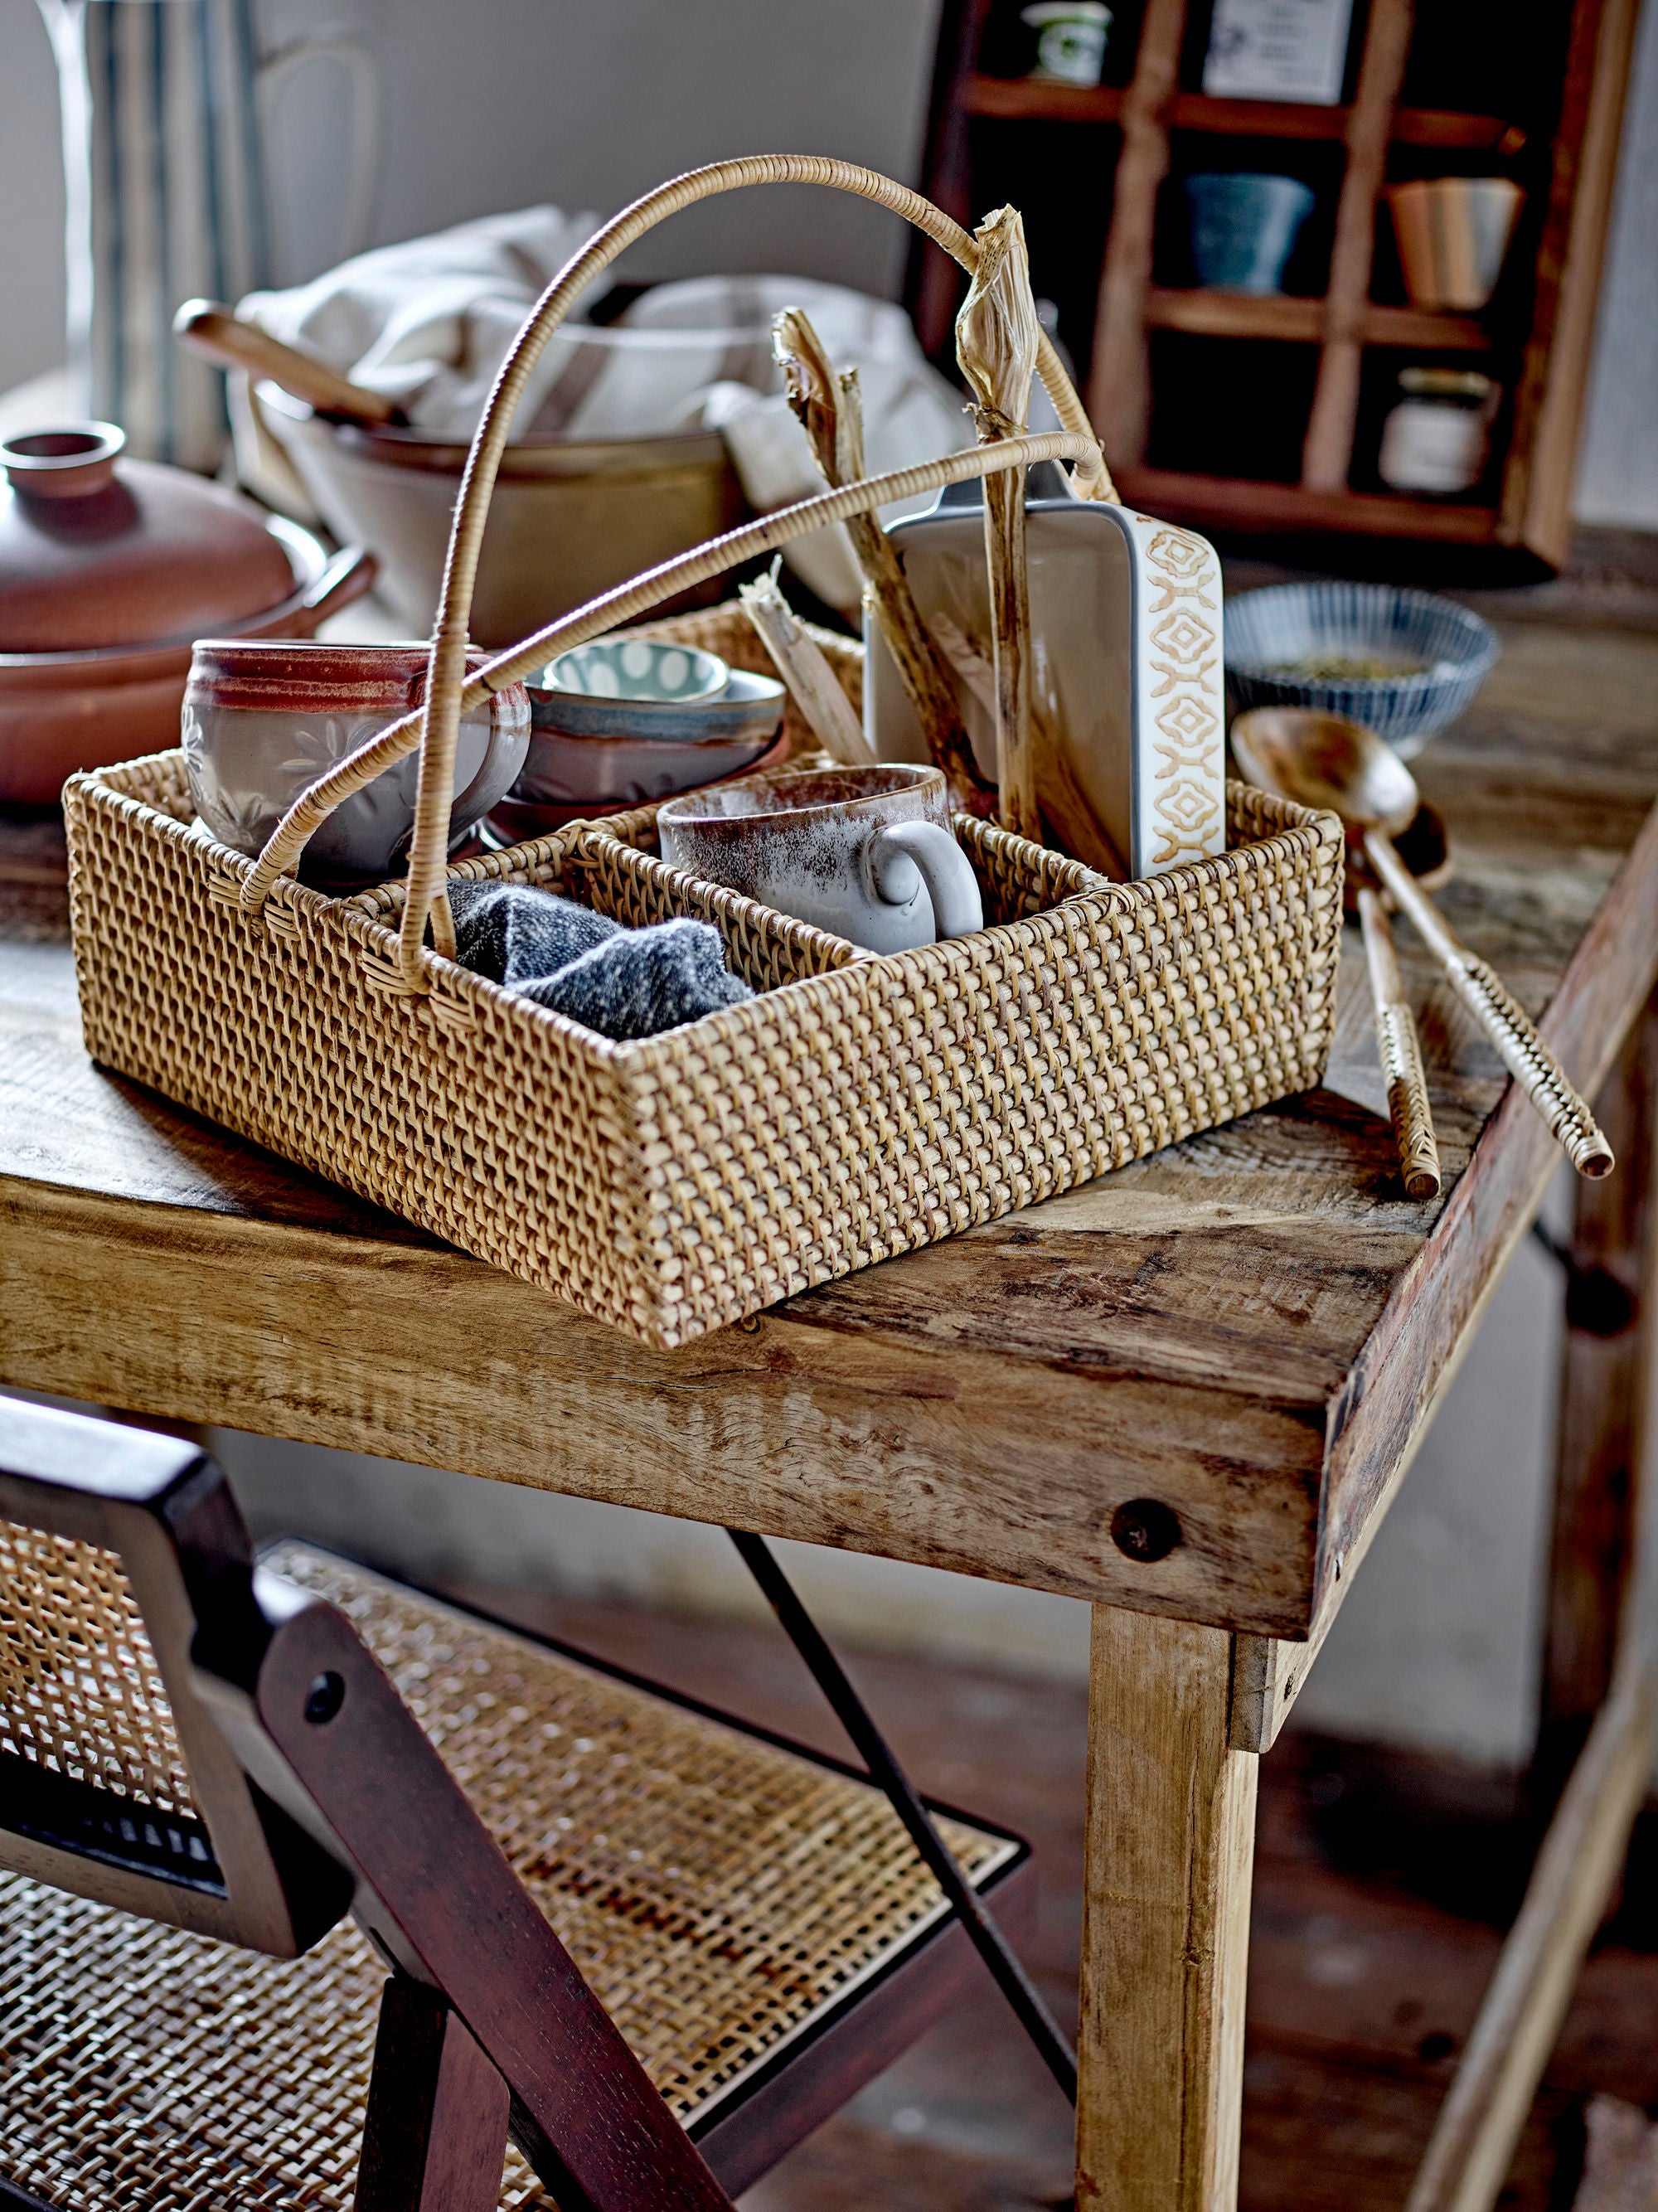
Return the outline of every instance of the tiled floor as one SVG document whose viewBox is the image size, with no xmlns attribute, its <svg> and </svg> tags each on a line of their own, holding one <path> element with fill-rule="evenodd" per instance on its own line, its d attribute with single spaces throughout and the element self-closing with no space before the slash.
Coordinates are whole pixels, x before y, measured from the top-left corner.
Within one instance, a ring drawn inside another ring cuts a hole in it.
<svg viewBox="0 0 1658 2212">
<path fill-rule="evenodd" d="M 1247 2212 L 1398 2212 L 1491 1968 L 1524 1867 L 1502 1779 L 1376 1757 L 1292 1735 L 1264 1762 L 1251 1972 L 1242 2191 Z M 748 2193 L 744 2212 L 1025 2212 L 1070 2203 L 1070 2112 L 988 1985 Z M 861 1652 L 853 1671 L 896 1748 L 926 1790 L 1019 1828 L 1035 1845 L 1041 1899 L 1028 1961 L 1062 2020 L 1075 2019 L 1085 1700 L 1080 1689 Z M 1658 2106 L 1658 1954 L 1608 1942 L 1590 1961 L 1502 2203 L 1505 2212 L 1547 2212 L 1570 2203 L 1581 2158 L 1582 2101 L 1595 2090 Z M 827 1749 L 845 1753 L 831 1718 L 790 1650 L 767 1631 L 557 1600 L 519 1616 L 609 1658 Z"/>
</svg>

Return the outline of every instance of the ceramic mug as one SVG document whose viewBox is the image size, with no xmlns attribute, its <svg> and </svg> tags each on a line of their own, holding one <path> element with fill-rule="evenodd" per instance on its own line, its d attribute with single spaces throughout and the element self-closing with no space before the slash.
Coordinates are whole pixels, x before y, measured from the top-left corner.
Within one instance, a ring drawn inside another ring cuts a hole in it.
<svg viewBox="0 0 1658 2212">
<path fill-rule="evenodd" d="M 1430 309 L 1478 313 L 1490 304 L 1525 198 L 1519 185 L 1506 178 L 1452 178 L 1412 181 L 1387 187 L 1407 292 L 1413 305 Z"/>
<path fill-rule="evenodd" d="M 1191 221 L 1191 252 L 1199 285 L 1259 295 L 1277 294 L 1299 230 L 1314 207 L 1315 196 L 1309 185 L 1292 177 L 1243 172 L 1193 174 L 1184 180 Z"/>
<path fill-rule="evenodd" d="M 425 643 L 371 644 L 208 640 L 195 646 L 182 714 L 182 741 L 191 791 L 200 817 L 216 839 L 250 857 L 257 855 L 292 802 L 325 771 L 384 726 L 418 706 L 423 696 L 429 647 Z M 307 881 L 374 880 L 393 873 L 411 838 L 420 756 L 414 751 L 334 810 L 306 846 L 301 872 Z M 524 685 L 503 687 L 460 720 L 449 843 L 461 843 L 512 786 L 523 767 L 530 740 L 531 711 Z M 482 665 L 488 654 L 475 647 L 468 657 L 469 670 Z"/>
<path fill-rule="evenodd" d="M 659 810 L 658 825 L 663 859 L 876 953 L 893 953 L 981 929 L 984 919 L 978 883 L 951 831 L 945 780 L 936 768 L 897 763 L 803 770 L 740 781 L 671 799 Z"/>
</svg>

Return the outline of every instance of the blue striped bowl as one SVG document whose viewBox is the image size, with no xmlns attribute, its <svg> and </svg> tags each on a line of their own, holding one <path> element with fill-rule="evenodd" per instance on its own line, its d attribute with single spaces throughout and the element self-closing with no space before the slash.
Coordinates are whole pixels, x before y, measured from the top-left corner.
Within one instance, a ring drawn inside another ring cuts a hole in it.
<svg viewBox="0 0 1658 2212">
<path fill-rule="evenodd" d="M 1500 643 L 1490 623 L 1452 601 L 1427 592 L 1383 585 L 1336 581 L 1266 587 L 1227 600 L 1224 627 L 1227 674 L 1239 709 L 1271 706 L 1309 708 L 1360 721 L 1382 737 L 1401 757 L 1410 757 L 1436 732 L 1467 709 L 1498 656 Z M 1385 678 L 1320 680 L 1286 672 L 1282 665 L 1326 653 L 1419 665 L 1421 672 Z"/>
</svg>

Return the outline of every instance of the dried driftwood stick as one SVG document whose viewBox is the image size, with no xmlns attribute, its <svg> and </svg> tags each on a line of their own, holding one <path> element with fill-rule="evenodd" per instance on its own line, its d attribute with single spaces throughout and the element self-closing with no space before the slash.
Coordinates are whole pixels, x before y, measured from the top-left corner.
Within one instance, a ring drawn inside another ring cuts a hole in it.
<svg viewBox="0 0 1658 2212">
<path fill-rule="evenodd" d="M 1017 210 L 1005 206 L 985 219 L 975 233 L 980 258 L 956 325 L 958 362 L 977 402 L 975 411 L 980 443 L 988 443 L 1024 426 L 1042 337 L 1031 292 L 1022 220 Z M 1042 836 L 1030 724 L 1030 628 L 1025 547 L 1023 471 L 1009 471 L 985 484 L 985 525 L 997 694 L 997 753 L 1001 825 L 1039 842 Z"/>
<path fill-rule="evenodd" d="M 770 574 L 739 588 L 738 596 L 749 620 L 760 636 L 801 714 L 824 747 L 836 762 L 849 766 L 871 765 L 876 758 L 848 699 L 824 656 L 787 604 L 777 585 L 775 567 Z"/>
<path fill-rule="evenodd" d="M 846 525 L 865 580 L 865 596 L 914 708 L 929 752 L 949 783 L 952 806 L 983 816 L 995 812 L 995 793 L 979 773 L 949 680 L 908 585 L 897 553 L 875 514 L 855 517 Z M 820 469 L 832 489 L 858 481 L 865 475 L 861 401 L 855 368 L 837 378 L 817 335 L 803 311 L 786 308 L 774 321 L 774 349 L 785 372 L 790 403 L 805 428 Z"/>
</svg>

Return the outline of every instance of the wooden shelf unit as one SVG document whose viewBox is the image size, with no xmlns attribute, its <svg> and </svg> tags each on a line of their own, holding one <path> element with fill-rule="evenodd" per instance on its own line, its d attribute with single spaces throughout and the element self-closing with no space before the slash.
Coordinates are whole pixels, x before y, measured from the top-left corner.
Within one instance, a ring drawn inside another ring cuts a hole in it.
<svg viewBox="0 0 1658 2212">
<path fill-rule="evenodd" d="M 1165 328 L 1207 336 L 1273 338 L 1317 343 L 1323 337 L 1327 301 L 1281 295 L 1257 295 L 1203 289 L 1167 289 L 1152 287 L 1145 294 L 1143 313 L 1146 328 Z M 1358 322 L 1361 343 L 1439 350 L 1492 350 L 1491 334 L 1478 318 L 1373 304 L 1365 306 Z"/>
<path fill-rule="evenodd" d="M 1344 137 L 1351 110 L 1346 107 L 1216 98 L 1199 94 L 1175 93 L 1166 117 L 1169 127 L 1200 131 L 1210 134 L 1333 141 Z M 968 113 L 1011 119 L 1114 123 L 1120 119 L 1126 88 L 1108 86 L 1088 88 L 1027 79 L 1002 79 L 975 74 L 968 82 L 964 103 Z M 1523 131 L 1501 118 L 1450 112 L 1400 107 L 1394 111 L 1393 135 L 1395 143 L 1443 149 L 1497 150 L 1509 155 L 1519 152 L 1526 141 Z"/>
<path fill-rule="evenodd" d="M 945 0 L 922 188 L 965 223 L 982 214 L 983 132 L 998 125 L 1105 128 L 1100 195 L 1110 206 L 1093 289 L 1092 329 L 1061 331 L 1086 368 L 1087 401 L 1125 495 L 1170 517 L 1231 532 L 1341 533 L 1522 549 L 1558 568 L 1570 544 L 1571 484 L 1638 0 L 1558 0 L 1566 58 L 1557 118 L 1545 137 L 1513 118 L 1401 103 L 1413 31 L 1412 0 L 1369 0 L 1351 100 L 1330 106 L 1207 97 L 1181 81 L 1193 69 L 1187 0 L 1145 0 L 1129 82 L 1092 88 L 985 74 L 979 58 L 995 0 Z M 1155 282 L 1160 206 L 1175 160 L 1174 133 L 1249 140 L 1255 167 L 1262 141 L 1329 150 L 1339 167 L 1323 295 L 1254 296 Z M 1380 206 L 1394 148 L 1424 152 L 1523 164 L 1527 198 L 1513 252 L 1527 254 L 1529 283 L 1506 282 L 1482 316 L 1442 314 L 1371 298 Z M 1150 465 L 1153 404 L 1151 333 L 1213 340 L 1271 340 L 1317 349 L 1295 483 Z M 1491 470 L 1476 493 L 1454 504 L 1364 488 L 1374 454 L 1357 452 L 1368 349 L 1485 359 L 1504 388 Z M 929 352 L 946 352 L 960 275 L 933 248 L 914 255 L 908 301 Z M 1540 82 L 1539 106 L 1549 108 L 1551 87 Z"/>
</svg>

